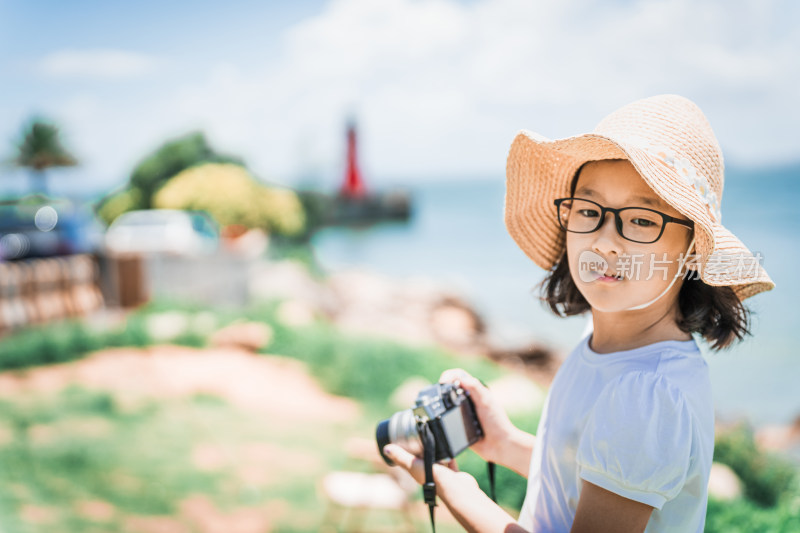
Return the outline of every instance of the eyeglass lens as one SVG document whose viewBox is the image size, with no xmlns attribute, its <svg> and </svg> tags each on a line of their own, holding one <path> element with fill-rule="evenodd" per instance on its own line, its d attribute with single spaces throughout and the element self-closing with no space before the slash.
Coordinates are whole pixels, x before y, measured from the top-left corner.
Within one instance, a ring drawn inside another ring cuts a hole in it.
<svg viewBox="0 0 800 533">
<path fill-rule="evenodd" d="M 561 225 L 565 230 L 578 233 L 589 233 L 598 229 L 603 223 L 602 211 L 599 205 L 587 200 L 577 199 L 569 199 L 562 202 L 559 207 L 559 220 Z M 624 238 L 639 242 L 647 243 L 657 240 L 661 233 L 664 222 L 660 215 L 647 209 L 631 207 L 622 209 L 619 213 L 622 223 L 621 233 Z"/>
</svg>

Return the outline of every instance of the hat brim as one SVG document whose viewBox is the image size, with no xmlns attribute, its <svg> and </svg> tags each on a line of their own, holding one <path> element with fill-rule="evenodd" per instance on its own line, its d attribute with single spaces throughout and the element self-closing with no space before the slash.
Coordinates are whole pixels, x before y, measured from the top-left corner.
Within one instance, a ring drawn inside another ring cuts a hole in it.
<svg viewBox="0 0 800 533">
<path fill-rule="evenodd" d="M 630 143 L 593 133 L 553 140 L 523 129 L 516 136 L 511 146 L 507 162 L 504 218 L 507 230 L 518 245 L 537 265 L 547 270 L 551 269 L 564 253 L 565 233 L 558 224 L 556 208 L 553 202 L 556 198 L 569 196 L 572 180 L 580 166 L 589 161 L 613 159 L 627 159 L 657 195 L 683 215 L 695 222 L 695 246 L 700 259 L 698 268 L 701 279 L 712 286 L 731 286 L 741 300 L 772 288 L 774 284 L 760 264 L 752 265 L 755 258 L 748 248 L 728 230 L 718 222 L 690 185 L 678 177 L 675 171 L 649 152 Z M 730 261 L 751 264 L 752 270 L 730 267 Z M 711 263 L 716 269 L 706 268 Z"/>
</svg>

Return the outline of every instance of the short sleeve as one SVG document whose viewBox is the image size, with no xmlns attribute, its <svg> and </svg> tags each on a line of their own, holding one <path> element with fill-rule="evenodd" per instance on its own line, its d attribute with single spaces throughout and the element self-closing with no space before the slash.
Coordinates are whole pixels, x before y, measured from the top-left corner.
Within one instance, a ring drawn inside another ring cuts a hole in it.
<svg viewBox="0 0 800 533">
<path fill-rule="evenodd" d="M 686 481 L 691 459 L 693 425 L 691 412 L 681 391 L 662 376 L 649 372 L 630 372 L 619 377 L 604 388 L 590 414 L 579 441 L 576 461 L 582 479 L 625 497 L 661 509 L 665 502 L 677 496 Z"/>
</svg>

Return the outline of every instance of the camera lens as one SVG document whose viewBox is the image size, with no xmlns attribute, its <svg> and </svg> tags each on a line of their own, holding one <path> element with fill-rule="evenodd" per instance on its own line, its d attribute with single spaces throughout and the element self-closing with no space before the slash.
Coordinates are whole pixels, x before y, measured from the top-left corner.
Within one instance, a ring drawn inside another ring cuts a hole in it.
<svg viewBox="0 0 800 533">
<path fill-rule="evenodd" d="M 390 439 L 388 430 L 390 419 L 386 419 L 379 422 L 376 429 L 376 436 L 379 452 L 384 461 L 391 466 L 395 465 L 383 452 L 384 447 L 391 442 Z"/>
<path fill-rule="evenodd" d="M 389 458 L 384 455 L 383 450 L 384 446 L 390 443 L 397 444 L 414 455 L 421 456 L 423 451 L 422 443 L 419 437 L 416 421 L 410 408 L 396 413 L 388 419 L 379 422 L 376 429 L 376 439 L 381 456 L 388 465 L 393 466 L 394 464 Z"/>
</svg>

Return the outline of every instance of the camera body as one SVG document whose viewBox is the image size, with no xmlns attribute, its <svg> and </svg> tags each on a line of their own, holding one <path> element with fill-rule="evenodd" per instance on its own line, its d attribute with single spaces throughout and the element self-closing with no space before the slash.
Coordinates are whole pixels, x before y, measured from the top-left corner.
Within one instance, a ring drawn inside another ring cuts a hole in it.
<svg viewBox="0 0 800 533">
<path fill-rule="evenodd" d="M 438 383 L 425 388 L 419 392 L 413 408 L 398 412 L 388 419 L 379 422 L 376 431 L 376 438 L 380 453 L 386 463 L 390 465 L 395 464 L 383 454 L 383 448 L 386 444 L 396 443 L 418 457 L 422 457 L 424 451 L 423 442 L 420 436 L 425 425 L 431 431 L 435 445 L 435 461 L 446 461 L 455 457 L 468 447 L 483 438 L 483 431 L 468 393 L 457 383 Z"/>
</svg>

